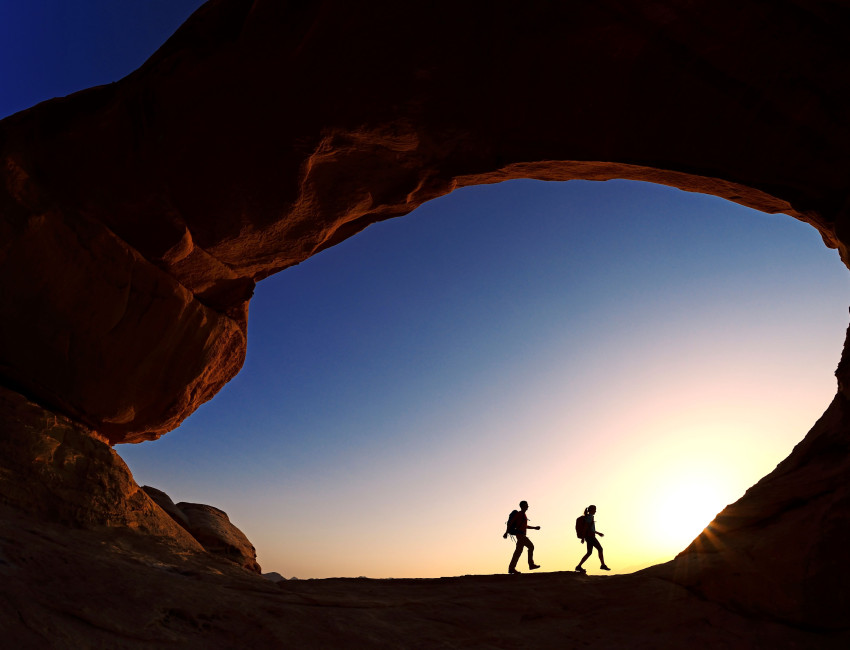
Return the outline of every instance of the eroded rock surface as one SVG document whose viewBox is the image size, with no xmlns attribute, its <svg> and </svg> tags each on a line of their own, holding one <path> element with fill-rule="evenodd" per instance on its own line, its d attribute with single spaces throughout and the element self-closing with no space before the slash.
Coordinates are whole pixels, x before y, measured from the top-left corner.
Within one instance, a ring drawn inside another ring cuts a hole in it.
<svg viewBox="0 0 850 650">
<path fill-rule="evenodd" d="M 184 529 L 189 529 L 189 521 L 185 514 L 181 511 L 169 496 L 164 492 L 150 486 L 142 486 L 142 488 L 148 496 Z"/>
<path fill-rule="evenodd" d="M 204 547 L 208 551 L 226 558 L 260 575 L 261 569 L 256 560 L 256 550 L 245 535 L 235 526 L 231 523 L 226 513 L 217 508 L 208 505 L 181 502 L 176 505 L 184 514 L 189 522 L 188 530 Z"/>
<path fill-rule="evenodd" d="M 452 612 L 426 605 L 437 588 L 378 597 L 367 587 L 352 611 L 338 609 L 342 596 L 297 591 L 280 610 L 253 592 L 244 570 L 211 555 L 146 496 L 107 445 L 155 438 L 172 429 L 238 372 L 244 358 L 247 309 L 254 283 L 350 236 L 373 222 L 401 215 L 459 186 L 523 177 L 550 180 L 624 178 L 651 181 L 714 195 L 809 222 L 849 264 L 850 58 L 845 31 L 850 11 L 843 3 L 710 0 L 492 3 L 437 1 L 412 14 L 410 4 L 378 0 L 368 7 L 338 0 L 289 3 L 267 0 L 211 0 L 138 71 L 120 82 L 40 105 L 0 122 L 0 465 L 0 502 L 7 513 L 0 557 L 8 628 L 19 633 L 21 647 L 44 647 L 38 620 L 61 639 L 85 633 L 111 647 L 142 647 L 189 638 L 241 639 L 240 624 L 260 647 L 312 628 L 317 643 L 342 639 L 367 602 L 378 604 L 362 640 L 451 639 L 447 644 L 497 644 L 515 634 L 501 622 L 530 623 L 536 639 L 563 638 L 590 625 L 600 644 L 640 647 L 643 638 L 680 646 L 708 638 L 723 644 L 818 647 L 847 633 L 850 484 L 850 375 L 846 355 L 838 369 L 839 391 L 831 406 L 786 462 L 734 504 L 676 561 L 652 573 L 675 595 L 623 578 L 573 600 L 551 590 L 560 581 L 536 575 L 552 598 L 531 606 L 523 598 L 485 596 L 486 587 L 456 596 Z M 98 588 L 77 580 L 86 561 L 96 582 L 121 574 L 132 602 L 165 592 L 168 605 L 141 607 L 143 622 L 102 602 L 80 605 Z M 53 570 L 59 594 L 16 544 L 27 544 Z M 252 605 L 244 619 L 229 619 L 234 588 Z M 481 597 L 490 609 L 479 618 L 465 607 Z M 635 622 L 633 629 L 601 627 L 620 619 Z M 202 614 L 187 604 L 197 597 L 210 606 Z M 60 529 L 78 546 L 62 546 Z M 443 638 L 433 621 L 449 621 Z M 477 629 L 471 637 L 452 625 Z"/>
<path fill-rule="evenodd" d="M 0 387 L 0 503 L 42 519 L 74 528 L 97 530 L 108 528 L 127 528 L 144 535 L 160 538 L 173 545 L 177 553 L 202 552 L 202 546 L 197 542 L 160 509 L 135 482 L 127 466 L 103 438 L 68 418 L 48 411 L 17 394 Z"/>
<path fill-rule="evenodd" d="M 261 568 L 257 562 L 255 549 L 243 532 L 232 523 L 226 513 L 219 509 L 208 505 L 182 502 L 175 504 L 165 492 L 145 485 L 143 489 L 153 501 L 165 511 L 170 517 L 187 531 L 209 552 L 227 559 L 255 573 L 261 573 Z"/>
</svg>

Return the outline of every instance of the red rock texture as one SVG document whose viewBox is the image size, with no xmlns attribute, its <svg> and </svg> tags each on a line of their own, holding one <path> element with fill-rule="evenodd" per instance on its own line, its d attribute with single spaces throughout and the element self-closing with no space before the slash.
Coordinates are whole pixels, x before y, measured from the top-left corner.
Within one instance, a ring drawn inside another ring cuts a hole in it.
<svg viewBox="0 0 850 650">
<path fill-rule="evenodd" d="M 102 531 L 111 528 L 129 529 L 145 536 L 163 540 L 173 547 L 176 553 L 203 553 L 201 545 L 161 510 L 135 482 L 128 468 L 117 454 L 100 436 L 68 418 L 45 410 L 13 392 L 0 387 L 0 422 L 2 426 L 0 438 L 0 457 L 2 461 L 0 472 L 0 504 L 35 517 L 73 528 Z"/>
<path fill-rule="evenodd" d="M 176 505 L 189 520 L 188 530 L 196 540 L 198 540 L 207 551 L 222 556 L 251 571 L 260 574 L 261 569 L 256 559 L 256 550 L 242 531 L 231 523 L 226 513 L 209 505 L 181 502 Z"/>
<path fill-rule="evenodd" d="M 186 530 L 189 526 L 189 521 L 185 514 L 183 513 L 166 493 L 150 486 L 141 486 L 146 494 L 176 522 Z"/>
<path fill-rule="evenodd" d="M 187 531 L 209 552 L 225 558 L 253 572 L 261 574 L 261 569 L 257 561 L 255 548 L 241 530 L 233 525 L 226 513 L 213 506 L 181 502 L 175 505 L 167 494 L 149 486 L 143 486 L 144 492 L 176 522 Z"/>
<path fill-rule="evenodd" d="M 4 507 L 68 526 L 147 531 L 180 553 L 198 553 L 197 543 L 147 498 L 104 444 L 154 439 L 171 429 L 235 375 L 244 359 L 247 307 L 254 283 L 350 236 L 374 222 L 403 214 L 459 186 L 523 177 L 552 180 L 624 178 L 646 180 L 716 195 L 770 212 L 784 212 L 813 225 L 849 265 L 850 57 L 845 33 L 850 11 L 844 4 L 799 0 L 771 3 L 742 0 L 607 0 L 584 3 L 433 2 L 422 6 L 380 0 L 366 5 L 338 0 L 286 3 L 269 0 L 211 0 L 140 69 L 120 82 L 40 105 L 0 122 L 0 358 L 2 471 L 0 485 Z M 846 356 L 838 368 L 839 391 L 833 403 L 791 457 L 732 506 L 684 554 L 657 574 L 755 621 L 769 619 L 824 634 L 846 633 L 850 564 L 841 552 L 850 545 L 848 472 L 850 373 Z M 151 624 L 202 629 L 217 625 L 176 606 Z M 631 597 L 621 592 L 618 615 L 632 621 L 654 592 L 635 587 Z M 76 620 L 100 620 L 97 615 L 75 611 Z M 650 636 L 659 632 L 647 620 L 641 629 Z M 516 599 L 508 611 L 521 612 L 524 600 Z"/>
</svg>

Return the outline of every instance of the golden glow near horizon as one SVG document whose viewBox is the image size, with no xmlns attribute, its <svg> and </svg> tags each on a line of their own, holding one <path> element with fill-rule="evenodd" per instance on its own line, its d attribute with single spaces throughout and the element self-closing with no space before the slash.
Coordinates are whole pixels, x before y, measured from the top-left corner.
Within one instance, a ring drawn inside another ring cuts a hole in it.
<svg viewBox="0 0 850 650">
<path fill-rule="evenodd" d="M 388 473 L 371 466 L 364 481 L 350 481 L 346 493 L 300 494 L 297 535 L 283 528 L 266 538 L 282 539 L 280 559 L 272 559 L 277 549 L 260 549 L 270 567 L 297 555 L 303 569 L 290 571 L 297 576 L 437 577 L 451 575 L 501 573 L 507 566 L 512 545 L 501 538 L 503 519 L 520 498 L 530 501 L 529 520 L 543 529 L 530 533 L 542 571 L 571 571 L 585 551 L 573 532 L 575 518 L 591 502 L 599 508 L 596 519 L 612 574 L 629 572 L 669 560 L 686 548 L 714 516 L 785 458 L 802 435 L 796 419 L 780 408 L 758 420 L 747 410 L 676 400 L 679 409 L 641 410 L 597 415 L 593 424 L 606 431 L 580 446 L 564 440 L 556 412 L 540 412 L 513 448 L 511 434 L 523 428 L 515 422 L 480 421 L 479 426 L 496 437 L 479 439 L 478 445 L 416 450 L 423 469 L 396 467 Z M 362 504 L 342 517 L 334 513 L 333 499 Z M 519 472 L 519 482 L 493 467 L 507 466 L 515 458 Z M 595 555 L 586 565 L 590 573 L 599 573 Z M 477 455 L 489 469 L 484 473 L 470 459 Z M 706 386 L 721 380 L 704 376 Z M 430 474 L 435 464 L 443 473 Z M 350 556 L 341 553 L 341 547 L 351 550 Z"/>
</svg>

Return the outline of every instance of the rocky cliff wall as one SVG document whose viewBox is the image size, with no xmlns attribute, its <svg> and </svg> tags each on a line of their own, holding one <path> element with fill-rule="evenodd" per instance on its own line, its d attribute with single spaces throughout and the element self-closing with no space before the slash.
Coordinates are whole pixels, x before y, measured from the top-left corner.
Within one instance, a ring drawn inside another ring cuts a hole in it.
<svg viewBox="0 0 850 650">
<path fill-rule="evenodd" d="M 120 82 L 40 105 L 0 122 L 0 324 L 0 384 L 66 421 L 115 443 L 156 438 L 174 427 L 236 374 L 244 358 L 247 305 L 255 282 L 331 246 L 376 221 L 406 214 L 423 202 L 464 185 L 524 177 L 552 180 L 625 178 L 645 180 L 713 194 L 769 212 L 783 212 L 809 223 L 850 263 L 848 206 L 850 58 L 845 32 L 850 10 L 841 3 L 795 0 L 779 3 L 721 0 L 488 3 L 302 2 L 211 0 L 138 71 Z M 840 395 L 791 458 L 715 521 L 714 539 L 704 534 L 676 563 L 676 579 L 710 599 L 804 626 L 833 626 L 836 605 L 847 605 L 848 562 L 834 551 L 850 543 L 846 520 L 847 384 L 840 369 Z M 812 532 L 799 544 L 786 538 L 801 526 Z M 51 493 L 62 493 L 61 481 L 45 483 Z M 35 411 L 32 427 L 48 426 Z"/>
</svg>

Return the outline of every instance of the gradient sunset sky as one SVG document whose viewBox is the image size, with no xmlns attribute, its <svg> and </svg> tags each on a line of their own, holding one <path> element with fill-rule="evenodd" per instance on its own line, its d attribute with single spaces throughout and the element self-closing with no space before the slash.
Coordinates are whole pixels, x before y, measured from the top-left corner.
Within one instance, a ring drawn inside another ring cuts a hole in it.
<svg viewBox="0 0 850 650">
<path fill-rule="evenodd" d="M 140 484 L 158 487 L 177 501 L 207 503 L 223 509 L 256 546 L 263 570 L 304 578 L 339 576 L 426 577 L 505 572 L 513 547 L 501 537 L 508 512 L 527 499 L 540 571 L 571 570 L 584 552 L 571 528 L 584 506 L 595 503 L 608 565 L 620 573 L 672 558 L 719 512 L 784 458 L 823 412 L 835 393 L 835 370 L 848 321 L 848 271 L 813 228 L 784 215 L 767 215 L 709 196 L 629 181 L 546 183 L 528 180 L 462 189 L 425 205 L 410 215 L 381 224 L 259 284 L 250 308 L 248 357 L 241 374 L 176 430 L 156 442 L 116 447 Z M 0 117 L 84 88 L 118 80 L 142 64 L 202 2 L 171 0 L 137 2 L 31 0 L 0 4 Z"/>
</svg>

